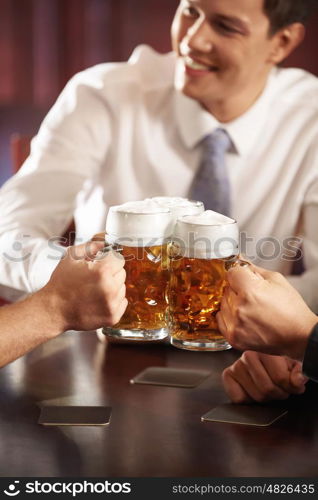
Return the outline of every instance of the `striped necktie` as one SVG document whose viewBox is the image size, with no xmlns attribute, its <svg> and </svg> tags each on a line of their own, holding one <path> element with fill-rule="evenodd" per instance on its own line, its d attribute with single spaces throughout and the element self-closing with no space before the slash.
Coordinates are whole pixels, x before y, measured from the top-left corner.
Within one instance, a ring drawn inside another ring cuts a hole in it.
<svg viewBox="0 0 318 500">
<path fill-rule="evenodd" d="M 225 163 L 225 154 L 231 144 L 231 140 L 228 134 L 225 130 L 218 128 L 213 133 L 206 136 L 202 141 L 203 152 L 199 168 L 191 186 L 189 196 L 192 199 L 198 200 L 203 202 L 206 210 L 211 210 L 225 215 L 230 216 L 231 212 L 231 193 L 230 184 Z"/>
</svg>

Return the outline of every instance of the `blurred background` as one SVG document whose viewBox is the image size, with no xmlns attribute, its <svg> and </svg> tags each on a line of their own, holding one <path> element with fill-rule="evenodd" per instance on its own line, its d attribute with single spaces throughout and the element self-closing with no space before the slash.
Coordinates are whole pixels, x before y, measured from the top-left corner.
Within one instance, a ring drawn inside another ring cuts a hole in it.
<svg viewBox="0 0 318 500">
<path fill-rule="evenodd" d="M 98 63 L 110 61 L 123 61 L 127 59 L 136 45 L 146 42 L 160 52 L 170 51 L 170 24 L 179 1 L 175 0 L 0 0 L 0 185 L 12 174 L 13 168 L 10 147 L 10 139 L 14 133 L 30 135 L 35 134 L 43 118 L 70 77 L 80 70 Z M 318 59 L 316 53 L 318 38 L 317 28 L 318 16 L 316 15 L 310 22 L 304 44 L 286 61 L 285 65 L 300 67 L 318 75 Z"/>
</svg>

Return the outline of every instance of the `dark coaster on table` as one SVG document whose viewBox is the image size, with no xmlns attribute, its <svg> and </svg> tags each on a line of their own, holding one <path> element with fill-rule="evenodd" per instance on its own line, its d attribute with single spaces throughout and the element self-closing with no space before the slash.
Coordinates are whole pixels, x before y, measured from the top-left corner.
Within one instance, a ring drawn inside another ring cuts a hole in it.
<svg viewBox="0 0 318 500">
<path fill-rule="evenodd" d="M 227 403 L 214 408 L 200 418 L 204 422 L 213 422 L 237 424 L 253 426 L 269 426 L 277 420 L 287 414 L 288 410 L 284 407 L 263 405 L 242 405 Z"/>
<path fill-rule="evenodd" d="M 167 386 L 185 388 L 193 388 L 197 386 L 212 373 L 205 370 L 184 369 L 161 367 L 148 367 L 129 381 L 132 384 L 143 384 L 150 385 Z"/>
<path fill-rule="evenodd" d="M 51 426 L 104 426 L 109 424 L 111 415 L 111 408 L 103 406 L 40 406 L 41 411 L 38 423 L 42 425 Z"/>
</svg>

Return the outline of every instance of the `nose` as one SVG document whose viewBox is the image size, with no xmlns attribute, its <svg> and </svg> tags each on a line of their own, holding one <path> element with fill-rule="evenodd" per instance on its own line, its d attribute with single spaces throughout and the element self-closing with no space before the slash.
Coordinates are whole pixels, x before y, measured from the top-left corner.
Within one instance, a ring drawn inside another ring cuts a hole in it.
<svg viewBox="0 0 318 500">
<path fill-rule="evenodd" d="M 188 47 L 191 51 L 195 51 L 204 53 L 208 53 L 213 49 L 213 44 L 211 28 L 205 20 L 197 19 L 196 23 L 191 26 L 188 31 L 186 37 L 186 42 Z"/>
</svg>

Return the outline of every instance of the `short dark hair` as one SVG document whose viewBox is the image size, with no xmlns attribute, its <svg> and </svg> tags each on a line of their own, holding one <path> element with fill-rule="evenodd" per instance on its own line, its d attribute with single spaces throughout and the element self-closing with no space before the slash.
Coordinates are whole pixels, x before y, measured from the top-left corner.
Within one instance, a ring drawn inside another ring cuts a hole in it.
<svg viewBox="0 0 318 500">
<path fill-rule="evenodd" d="M 274 34 L 280 29 L 293 23 L 298 22 L 305 24 L 313 11 L 317 6 L 317 0 L 264 0 L 264 11 L 269 19 L 271 28 L 269 33 Z"/>
</svg>

